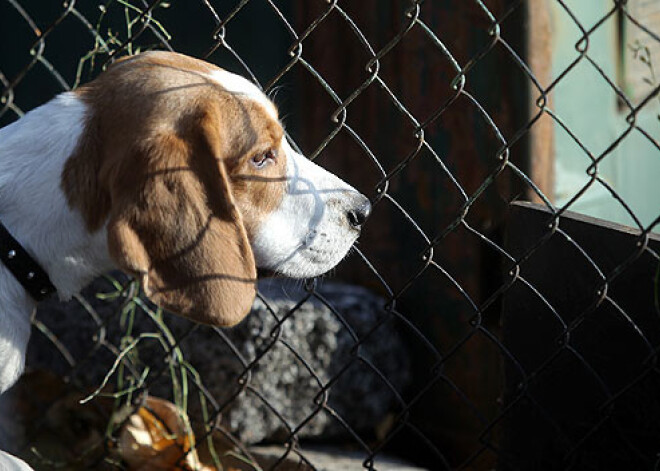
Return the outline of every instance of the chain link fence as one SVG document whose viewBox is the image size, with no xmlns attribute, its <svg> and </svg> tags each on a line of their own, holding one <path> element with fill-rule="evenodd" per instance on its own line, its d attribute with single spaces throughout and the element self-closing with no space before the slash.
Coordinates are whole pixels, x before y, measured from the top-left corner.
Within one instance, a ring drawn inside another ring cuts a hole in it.
<svg viewBox="0 0 660 471">
<path fill-rule="evenodd" d="M 252 79 L 279 103 L 289 132 L 307 156 L 339 174 L 370 197 L 375 207 L 359 244 L 335 277 L 370 289 L 325 282 L 261 284 L 254 312 L 242 326 L 228 331 L 199 326 L 161 312 L 141 297 L 136 283 L 118 274 L 103 278 L 71 303 L 46 302 L 35 319 L 26 375 L 0 402 L 3 446 L 40 469 L 136 469 L 128 456 L 141 430 L 150 430 L 152 449 L 177 449 L 162 469 L 278 469 L 336 469 L 321 462 L 328 454 L 345 468 L 388 469 L 658 469 L 660 448 L 658 258 L 660 126 L 659 114 L 660 8 L 644 0 L 567 1 L 477 0 L 355 2 L 248 0 L 58 2 L 0 0 L 0 124 L 5 125 L 57 94 L 90 80 L 117 57 L 150 49 L 169 49 L 200 57 Z M 186 411 L 188 420 L 167 422 L 167 410 Z M 573 211 L 613 219 L 625 227 L 577 215 Z"/>
</svg>

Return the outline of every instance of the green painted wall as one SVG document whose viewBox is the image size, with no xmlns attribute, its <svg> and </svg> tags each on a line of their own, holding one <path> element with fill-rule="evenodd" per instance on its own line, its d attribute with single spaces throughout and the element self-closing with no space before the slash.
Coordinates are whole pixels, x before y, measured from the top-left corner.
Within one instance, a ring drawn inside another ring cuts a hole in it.
<svg viewBox="0 0 660 471">
<path fill-rule="evenodd" d="M 629 111 L 618 106 L 616 93 L 585 56 L 558 84 L 553 95 L 553 110 L 594 156 L 599 156 L 629 128 L 626 117 Z M 645 227 L 660 215 L 660 150 L 638 130 L 633 129 L 621 142 L 598 166 L 598 175 L 616 190 Z M 558 124 L 555 131 L 556 161 L 556 204 L 565 204 L 590 181 L 586 171 L 591 162 L 587 155 L 567 132 Z M 575 47 L 583 34 L 575 23 L 558 2 L 552 2 L 553 50 L 553 77 L 558 77 L 580 54 Z M 589 35 L 587 55 L 596 62 L 613 82 L 617 81 L 618 46 L 617 15 L 613 16 Z M 632 218 L 604 186 L 596 181 L 569 209 L 620 223 L 636 226 Z M 591 28 L 611 10 L 613 2 L 609 0 L 567 0 L 566 4 L 587 31 Z M 636 123 L 654 139 L 660 140 L 659 102 L 654 98 L 638 115 Z M 660 70 L 660 57 L 653 57 L 656 67 Z"/>
</svg>

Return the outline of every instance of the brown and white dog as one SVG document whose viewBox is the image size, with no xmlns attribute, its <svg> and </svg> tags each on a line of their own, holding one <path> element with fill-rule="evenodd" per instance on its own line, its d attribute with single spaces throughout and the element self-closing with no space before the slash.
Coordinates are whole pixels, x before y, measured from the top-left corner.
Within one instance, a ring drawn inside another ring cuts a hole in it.
<svg viewBox="0 0 660 471">
<path fill-rule="evenodd" d="M 348 252 L 370 210 L 369 200 L 343 181 L 295 152 L 286 140 L 276 107 L 257 87 L 245 79 L 197 59 L 170 52 L 150 52 L 118 61 L 87 86 L 60 95 L 0 131 L 0 220 L 47 273 L 62 299 L 70 298 L 95 277 L 116 267 L 138 277 L 148 297 L 160 306 L 199 322 L 221 326 L 235 325 L 248 313 L 254 298 L 257 267 L 299 278 L 318 276 L 334 267 Z M 0 392 L 11 386 L 22 372 L 35 302 L 4 266 L 0 264 Z"/>
</svg>

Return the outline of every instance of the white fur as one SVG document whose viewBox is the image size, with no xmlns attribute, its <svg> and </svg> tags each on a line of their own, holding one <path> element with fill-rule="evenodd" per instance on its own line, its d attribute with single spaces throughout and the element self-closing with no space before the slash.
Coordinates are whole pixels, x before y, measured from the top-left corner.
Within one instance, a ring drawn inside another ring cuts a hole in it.
<svg viewBox="0 0 660 471">
<path fill-rule="evenodd" d="M 7 453 L 0 450 L 0 471 L 28 471 L 33 470 L 25 462 L 16 457 L 12 456 Z"/>
<path fill-rule="evenodd" d="M 255 101 L 263 106 L 270 116 L 277 121 L 278 118 L 277 109 L 268 97 L 253 83 L 241 76 L 220 69 L 214 71 L 210 74 L 210 78 L 219 83 L 223 88 L 229 92 L 238 94 Z"/>
<path fill-rule="evenodd" d="M 98 275 L 113 268 L 107 249 L 105 229 L 91 235 L 87 231 L 81 215 L 69 208 L 60 185 L 63 166 L 75 147 L 82 131 L 86 110 L 84 105 L 73 93 L 65 93 L 26 114 L 23 118 L 0 130 L 0 220 L 49 275 L 61 298 L 68 299 Z M 22 372 L 30 327 L 30 316 L 36 305 L 9 271 L 0 263 L 0 393 L 10 387 Z"/>
<path fill-rule="evenodd" d="M 262 224 L 252 245 L 257 266 L 279 272 L 290 277 L 301 278 L 318 276 L 333 268 L 346 254 L 359 235 L 359 231 L 350 226 L 347 217 L 348 211 L 367 199 L 336 176 L 325 170 L 293 150 L 285 140 L 283 144 L 287 159 L 287 188 L 281 204 Z"/>
</svg>

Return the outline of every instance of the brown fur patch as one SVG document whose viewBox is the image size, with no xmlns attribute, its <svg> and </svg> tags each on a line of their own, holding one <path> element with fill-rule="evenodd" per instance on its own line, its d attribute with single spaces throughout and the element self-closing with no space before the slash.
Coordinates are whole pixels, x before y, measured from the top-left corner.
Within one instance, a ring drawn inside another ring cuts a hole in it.
<svg viewBox="0 0 660 471">
<path fill-rule="evenodd" d="M 218 325 L 230 325 L 240 321 L 250 308 L 255 292 L 256 271 L 249 241 L 255 234 L 260 221 L 280 204 L 285 189 L 286 157 L 281 149 L 275 163 L 258 170 L 250 162 L 251 156 L 279 146 L 283 135 L 282 127 L 259 104 L 240 95 L 229 93 L 207 75 L 216 68 L 210 64 L 178 54 L 161 52 L 144 54 L 120 61 L 78 92 L 90 109 L 85 130 L 75 152 L 68 160 L 62 175 L 62 187 L 70 205 L 81 212 L 90 231 L 99 230 L 108 220 L 108 239 L 111 255 L 121 268 L 142 278 L 145 291 L 157 304 L 198 321 Z"/>
</svg>

